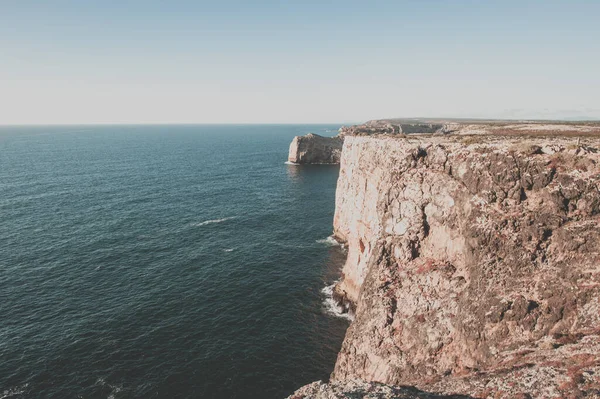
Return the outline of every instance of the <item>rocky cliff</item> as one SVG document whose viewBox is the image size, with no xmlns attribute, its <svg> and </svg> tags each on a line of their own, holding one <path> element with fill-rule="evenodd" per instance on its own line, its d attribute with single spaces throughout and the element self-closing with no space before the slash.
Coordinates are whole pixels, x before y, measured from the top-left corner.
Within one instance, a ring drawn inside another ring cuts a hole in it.
<svg viewBox="0 0 600 399">
<path fill-rule="evenodd" d="M 434 123 L 382 121 L 374 120 L 361 125 L 341 127 L 337 136 L 333 137 L 325 137 L 311 133 L 304 136 L 295 136 L 289 148 L 288 161 L 295 164 L 339 164 L 340 161 L 344 137 L 348 136 L 382 134 L 404 135 L 414 133 L 450 133 L 457 124 L 447 124 Z"/>
<path fill-rule="evenodd" d="M 304 136 L 296 136 L 290 145 L 288 158 L 288 162 L 299 164 L 339 164 L 343 142 L 342 137 L 325 137 L 311 133 Z"/>
<path fill-rule="evenodd" d="M 332 397 L 343 397 L 339 386 L 356 379 L 395 385 L 409 385 L 430 393 L 466 395 L 479 398 L 515 398 L 600 397 L 600 140 L 578 130 L 579 139 L 569 138 L 535 127 L 526 131 L 505 126 L 494 135 L 487 133 L 463 135 L 346 135 L 344 143 L 336 199 L 334 235 L 348 244 L 348 258 L 336 293 L 356 305 L 355 319 L 348 331 L 332 375 L 332 385 L 318 388 Z"/>
</svg>

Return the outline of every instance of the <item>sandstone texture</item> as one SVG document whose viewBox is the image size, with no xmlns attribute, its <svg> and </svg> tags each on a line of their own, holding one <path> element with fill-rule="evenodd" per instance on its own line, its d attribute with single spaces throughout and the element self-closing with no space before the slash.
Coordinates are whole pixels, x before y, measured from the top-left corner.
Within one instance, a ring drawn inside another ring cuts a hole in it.
<svg viewBox="0 0 600 399">
<path fill-rule="evenodd" d="M 339 164 L 342 149 L 343 141 L 342 137 L 325 137 L 311 133 L 304 136 L 296 136 L 290 145 L 288 159 L 289 162 L 300 164 Z"/>
<path fill-rule="evenodd" d="M 600 397 L 600 140 L 538 137 L 450 136 L 405 136 L 346 136 L 336 198 L 335 237 L 348 243 L 348 258 L 338 291 L 357 304 L 355 319 L 347 333 L 331 379 L 336 382 L 354 378 L 397 385 L 411 385 L 431 392 L 468 394 L 477 397 L 507 398 L 522 394 L 532 397 Z"/>
</svg>

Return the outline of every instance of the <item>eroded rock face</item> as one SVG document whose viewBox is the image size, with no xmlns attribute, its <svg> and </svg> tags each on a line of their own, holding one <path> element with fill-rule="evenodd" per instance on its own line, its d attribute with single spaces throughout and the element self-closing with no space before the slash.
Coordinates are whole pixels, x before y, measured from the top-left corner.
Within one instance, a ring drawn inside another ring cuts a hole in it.
<svg viewBox="0 0 600 399">
<path fill-rule="evenodd" d="M 290 145 L 289 152 L 288 161 L 293 163 L 302 164 L 339 164 L 343 142 L 343 137 L 325 137 L 311 133 L 304 136 L 296 136 Z"/>
<path fill-rule="evenodd" d="M 348 331 L 331 379 L 335 383 L 356 378 L 396 385 L 412 385 L 426 391 L 498 398 L 529 397 L 600 397 L 600 140 L 594 138 L 572 139 L 554 137 L 432 136 L 349 136 L 345 138 L 337 191 L 334 231 L 337 238 L 348 243 L 348 260 L 343 270 L 344 280 L 336 287 L 339 294 L 357 303 L 355 319 Z"/>
</svg>

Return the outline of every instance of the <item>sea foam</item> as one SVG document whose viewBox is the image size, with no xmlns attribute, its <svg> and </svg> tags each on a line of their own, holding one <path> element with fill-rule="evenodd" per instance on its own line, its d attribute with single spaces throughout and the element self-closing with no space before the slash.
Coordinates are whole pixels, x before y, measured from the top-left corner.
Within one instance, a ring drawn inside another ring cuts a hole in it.
<svg viewBox="0 0 600 399">
<path fill-rule="evenodd" d="M 234 217 L 224 217 L 226 218 L 208 220 L 196 223 L 192 223 L 191 225 L 197 227 L 204 226 L 210 224 L 219 223 L 227 221 L 236 218 Z"/>
<path fill-rule="evenodd" d="M 325 286 L 321 291 L 324 294 L 325 298 L 323 301 L 324 311 L 329 314 L 337 317 L 352 321 L 354 317 L 353 313 L 342 306 L 333 296 L 334 289 L 337 282 L 334 282 L 333 284 Z"/>
<path fill-rule="evenodd" d="M 101 385 L 99 386 L 107 387 L 111 389 L 111 391 L 107 399 L 115 399 L 115 394 L 121 392 L 123 388 L 119 385 L 113 385 L 108 383 L 102 378 L 98 378 L 96 382 L 96 385 Z"/>
<path fill-rule="evenodd" d="M 5 391 L 0 391 L 0 399 L 10 398 L 11 397 L 19 395 L 19 396 L 23 394 L 28 385 L 29 384 L 24 384 L 24 385 L 7 389 L 3 390 Z"/>
<path fill-rule="evenodd" d="M 320 244 L 324 244 L 328 246 L 339 246 L 341 245 L 333 236 L 329 236 L 324 239 L 320 239 L 315 241 Z"/>
</svg>

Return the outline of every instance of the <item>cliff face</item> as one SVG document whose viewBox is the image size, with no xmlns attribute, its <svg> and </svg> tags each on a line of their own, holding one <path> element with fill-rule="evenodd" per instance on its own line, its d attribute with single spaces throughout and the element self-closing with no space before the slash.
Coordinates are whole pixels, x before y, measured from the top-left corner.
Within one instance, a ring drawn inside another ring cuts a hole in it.
<svg viewBox="0 0 600 399">
<path fill-rule="evenodd" d="M 304 136 L 296 136 L 290 145 L 288 159 L 289 162 L 300 164 L 337 164 L 340 162 L 343 140 L 341 137 L 324 137 L 310 133 Z"/>
<path fill-rule="evenodd" d="M 337 293 L 357 303 L 356 316 L 348 331 L 331 379 L 335 384 L 353 378 L 390 384 L 411 385 L 431 392 L 468 394 L 474 397 L 600 397 L 600 155 L 598 138 L 570 139 L 554 137 L 433 136 L 393 137 L 384 135 L 362 136 L 345 136 L 337 193 L 334 231 L 337 238 L 348 243 L 348 257 Z"/>
</svg>

